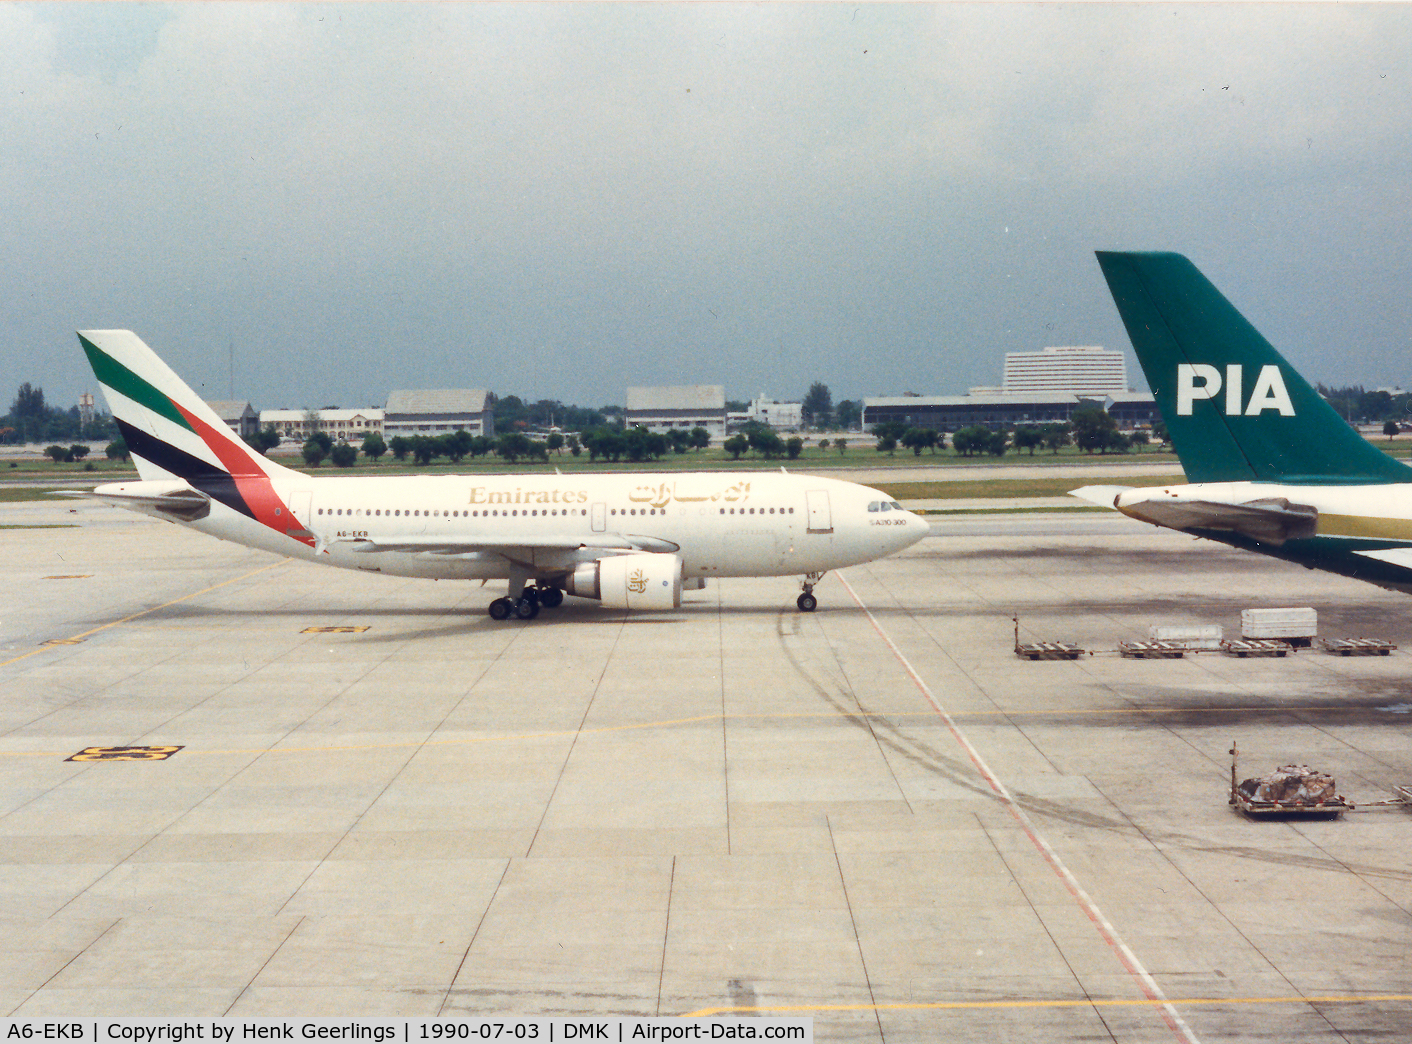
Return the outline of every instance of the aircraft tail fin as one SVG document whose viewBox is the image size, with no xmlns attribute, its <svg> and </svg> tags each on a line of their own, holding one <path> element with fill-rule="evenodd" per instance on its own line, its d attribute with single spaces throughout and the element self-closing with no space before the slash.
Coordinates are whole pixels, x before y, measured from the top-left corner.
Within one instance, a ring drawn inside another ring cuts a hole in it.
<svg viewBox="0 0 1412 1044">
<path fill-rule="evenodd" d="M 1176 253 L 1097 252 L 1098 260 L 1190 483 L 1244 481 L 1338 484 L 1412 482 L 1412 470 L 1373 446 L 1339 416 L 1187 258 Z"/>
<path fill-rule="evenodd" d="M 294 474 L 248 447 L 134 332 L 123 330 L 79 331 L 78 337 L 143 481 L 179 479 L 222 500 L 240 500 L 238 489 L 247 482 Z"/>
</svg>

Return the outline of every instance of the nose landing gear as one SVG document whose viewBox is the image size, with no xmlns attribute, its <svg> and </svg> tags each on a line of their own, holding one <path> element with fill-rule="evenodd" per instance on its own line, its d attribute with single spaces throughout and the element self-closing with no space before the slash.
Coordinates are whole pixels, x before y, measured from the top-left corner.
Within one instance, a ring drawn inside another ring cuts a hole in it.
<svg viewBox="0 0 1412 1044">
<path fill-rule="evenodd" d="M 824 573 L 820 572 L 813 572 L 806 575 L 802 585 L 803 592 L 798 598 L 796 602 L 798 609 L 803 612 L 814 612 L 817 607 L 817 600 L 813 594 L 814 586 L 823 579 Z"/>
</svg>

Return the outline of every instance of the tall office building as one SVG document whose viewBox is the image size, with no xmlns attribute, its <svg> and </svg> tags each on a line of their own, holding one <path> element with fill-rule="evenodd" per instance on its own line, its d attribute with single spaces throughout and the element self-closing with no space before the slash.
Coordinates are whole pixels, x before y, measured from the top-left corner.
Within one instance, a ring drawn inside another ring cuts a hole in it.
<svg viewBox="0 0 1412 1044">
<path fill-rule="evenodd" d="M 1002 392 L 1008 395 L 1042 393 L 1069 393 L 1081 395 L 1103 395 L 1128 392 L 1125 358 L 1123 351 L 1108 350 L 1098 346 L 1069 346 L 1065 347 L 1048 347 L 1038 352 L 1007 352 Z"/>
</svg>

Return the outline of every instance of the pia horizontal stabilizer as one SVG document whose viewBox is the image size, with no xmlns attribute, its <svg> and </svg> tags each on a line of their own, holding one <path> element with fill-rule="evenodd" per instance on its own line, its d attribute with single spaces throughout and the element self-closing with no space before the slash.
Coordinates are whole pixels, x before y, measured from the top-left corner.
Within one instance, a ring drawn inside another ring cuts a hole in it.
<svg viewBox="0 0 1412 1044">
<path fill-rule="evenodd" d="M 1091 485 L 1068 491 L 1069 495 L 1096 505 L 1102 507 L 1116 510 L 1115 501 L 1119 495 L 1133 488 L 1128 486 L 1106 485 Z"/>
<path fill-rule="evenodd" d="M 1240 503 L 1234 503 L 1191 498 L 1168 489 L 1155 490 L 1134 490 L 1120 496 L 1115 503 L 1118 510 L 1131 517 L 1157 525 L 1179 530 L 1214 530 L 1238 533 L 1263 543 L 1281 545 L 1290 540 L 1312 538 L 1316 533 L 1319 512 L 1313 506 L 1293 503 L 1284 498 L 1263 498 Z"/>
</svg>

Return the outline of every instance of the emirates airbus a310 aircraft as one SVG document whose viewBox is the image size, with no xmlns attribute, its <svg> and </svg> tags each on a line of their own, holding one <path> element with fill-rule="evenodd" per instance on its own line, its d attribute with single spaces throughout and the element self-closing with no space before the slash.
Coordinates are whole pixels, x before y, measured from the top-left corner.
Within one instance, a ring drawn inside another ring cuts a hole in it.
<svg viewBox="0 0 1412 1044">
<path fill-rule="evenodd" d="M 181 379 L 130 330 L 82 331 L 78 335 L 142 480 L 97 486 L 94 497 L 246 546 L 342 568 L 409 577 L 508 581 L 508 594 L 489 603 L 491 617 L 530 619 L 574 594 L 619 609 L 679 608 L 683 586 L 700 589 L 712 577 L 803 576 L 799 610 L 815 610 L 814 586 L 828 570 L 875 560 L 905 548 L 929 534 L 928 524 L 879 491 L 836 479 L 768 473 L 313 477 L 282 467 L 248 448 Z"/>
</svg>

